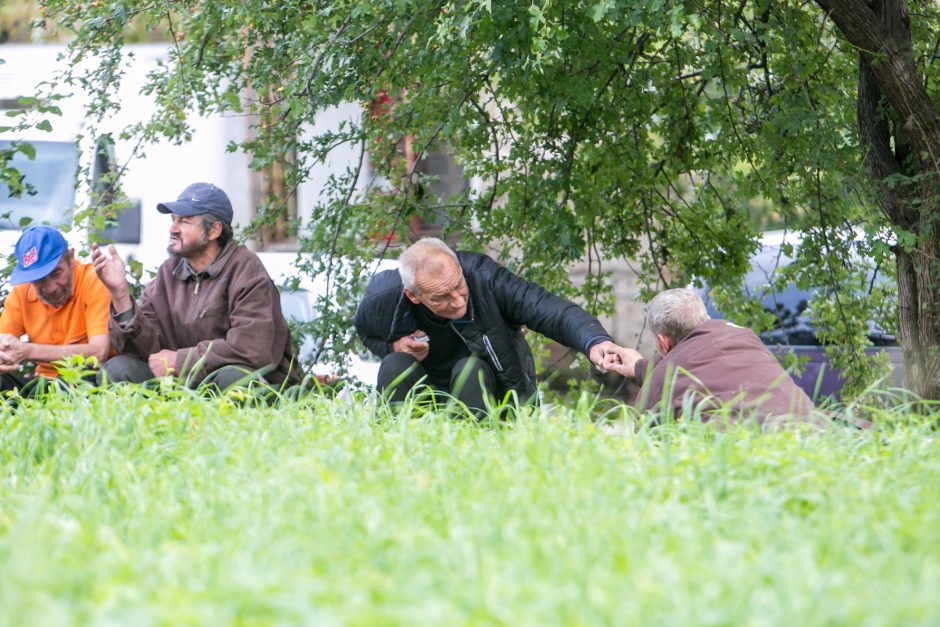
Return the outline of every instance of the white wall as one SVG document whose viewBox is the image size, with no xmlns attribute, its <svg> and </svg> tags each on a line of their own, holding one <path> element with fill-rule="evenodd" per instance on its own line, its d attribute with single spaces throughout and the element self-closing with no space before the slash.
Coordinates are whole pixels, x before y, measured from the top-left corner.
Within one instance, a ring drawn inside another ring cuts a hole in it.
<svg viewBox="0 0 940 627">
<path fill-rule="evenodd" d="M 305 221 L 310 218 L 312 207 L 325 198 L 324 191 L 331 173 L 340 176 L 348 169 L 358 167 L 360 148 L 359 144 L 345 144 L 331 151 L 326 163 L 315 164 L 308 172 L 309 179 L 298 188 L 298 210 L 300 218 Z M 358 120 L 362 114 L 362 107 L 357 103 L 348 102 L 325 110 L 318 115 L 314 124 L 310 126 L 305 134 L 306 138 L 313 137 L 328 131 L 337 131 L 343 121 Z M 360 190 L 367 181 L 369 173 L 368 159 L 363 160 L 363 165 L 358 184 Z"/>
</svg>

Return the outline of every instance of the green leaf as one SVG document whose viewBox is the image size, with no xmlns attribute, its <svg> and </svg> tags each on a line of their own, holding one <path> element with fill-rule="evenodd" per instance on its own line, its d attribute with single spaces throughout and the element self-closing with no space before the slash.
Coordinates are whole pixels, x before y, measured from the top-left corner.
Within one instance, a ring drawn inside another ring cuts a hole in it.
<svg viewBox="0 0 940 627">
<path fill-rule="evenodd" d="M 30 160 L 35 160 L 36 153 L 36 149 L 31 143 L 21 142 L 16 145 L 16 149 L 23 154 Z"/>
</svg>

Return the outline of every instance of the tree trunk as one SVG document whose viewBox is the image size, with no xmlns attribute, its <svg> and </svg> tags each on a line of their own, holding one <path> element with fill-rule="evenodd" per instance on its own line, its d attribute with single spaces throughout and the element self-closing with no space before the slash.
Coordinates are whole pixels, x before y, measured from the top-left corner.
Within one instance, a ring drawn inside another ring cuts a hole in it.
<svg viewBox="0 0 940 627">
<path fill-rule="evenodd" d="M 940 178 L 940 117 L 929 96 L 914 63 L 906 0 L 817 0 L 849 41 L 860 50 L 860 69 L 858 100 L 858 124 L 867 168 L 879 191 L 879 205 L 899 232 L 913 233 L 917 238 L 912 248 L 896 245 L 899 307 L 899 338 L 904 351 L 907 386 L 924 398 L 940 400 L 940 232 L 940 222 L 935 216 Z M 911 182 L 899 184 L 897 178 L 888 184 L 886 177 L 909 176 Z"/>
</svg>

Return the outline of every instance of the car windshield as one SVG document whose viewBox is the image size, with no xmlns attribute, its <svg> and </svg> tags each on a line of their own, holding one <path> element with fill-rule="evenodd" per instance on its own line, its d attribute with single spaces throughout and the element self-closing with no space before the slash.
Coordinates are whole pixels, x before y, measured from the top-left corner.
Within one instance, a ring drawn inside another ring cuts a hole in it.
<svg viewBox="0 0 940 627">
<path fill-rule="evenodd" d="M 744 282 L 746 292 L 749 296 L 760 300 L 765 310 L 776 316 L 774 328 L 760 334 L 762 340 L 767 344 L 820 345 L 810 314 L 810 303 L 816 291 L 801 289 L 790 282 L 785 288 L 776 290 L 771 287 L 778 271 L 793 260 L 782 252 L 780 241 L 765 241 L 761 248 L 751 257 L 749 269 Z M 896 337 L 872 321 L 868 321 L 869 339 L 876 345 L 896 345 Z M 888 278 L 878 268 L 870 268 L 867 285 L 882 285 Z M 706 303 L 710 316 L 724 319 L 724 313 L 717 310 L 714 305 L 706 296 Z M 798 240 L 798 235 L 793 237 L 791 243 Z"/>
<path fill-rule="evenodd" d="M 77 149 L 71 142 L 35 141 L 30 143 L 36 150 L 34 161 L 17 151 L 9 164 L 21 173 L 26 184 L 31 185 L 33 194 L 25 192 L 19 197 L 12 197 L 8 186 L 0 182 L 0 229 L 19 229 L 26 218 L 35 224 L 45 223 L 55 226 L 61 225 L 75 204 L 74 175 L 77 165 Z M 12 142 L 0 140 L 0 150 L 9 148 Z"/>
</svg>

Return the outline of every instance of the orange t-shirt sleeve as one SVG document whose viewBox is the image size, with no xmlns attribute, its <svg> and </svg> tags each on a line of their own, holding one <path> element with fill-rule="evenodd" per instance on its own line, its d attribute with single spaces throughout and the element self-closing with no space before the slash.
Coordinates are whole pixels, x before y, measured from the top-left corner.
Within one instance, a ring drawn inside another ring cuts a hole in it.
<svg viewBox="0 0 940 627">
<path fill-rule="evenodd" d="M 3 310 L 0 314 L 0 333 L 5 333 L 13 335 L 18 338 L 25 333 L 22 302 L 25 292 L 20 286 L 15 286 L 6 299 L 3 306 Z"/>
<path fill-rule="evenodd" d="M 83 298 L 85 317 L 85 325 L 88 338 L 108 333 L 108 323 L 110 315 L 110 293 L 93 271 L 86 271 L 83 283 Z"/>
</svg>

